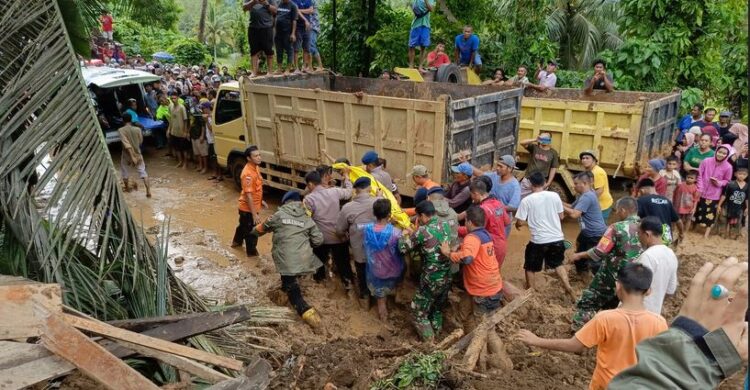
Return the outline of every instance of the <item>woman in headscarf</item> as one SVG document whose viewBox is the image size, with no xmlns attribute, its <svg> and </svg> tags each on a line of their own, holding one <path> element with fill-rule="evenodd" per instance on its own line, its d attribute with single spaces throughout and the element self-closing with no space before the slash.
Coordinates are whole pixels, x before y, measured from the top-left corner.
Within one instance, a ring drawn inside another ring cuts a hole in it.
<svg viewBox="0 0 750 390">
<path fill-rule="evenodd" d="M 711 227 L 714 223 L 716 218 L 717 205 L 723 190 L 732 177 L 732 167 L 728 160 L 732 146 L 726 145 L 720 145 L 717 149 L 714 156 L 705 159 L 700 163 L 699 170 L 699 175 L 697 184 L 699 200 L 694 210 L 693 215 L 694 226 L 698 224 L 706 227 L 704 236 L 708 237 Z"/>
<path fill-rule="evenodd" d="M 684 157 L 689 149 L 694 146 L 696 134 L 689 132 L 684 135 L 681 145 L 680 144 L 675 147 L 674 154 L 683 162 Z"/>
<path fill-rule="evenodd" d="M 363 241 L 366 254 L 366 282 L 372 296 L 376 298 L 380 320 L 387 324 L 388 316 L 386 301 L 387 295 L 393 295 L 397 284 L 401 281 L 403 272 L 405 266 L 403 256 L 399 251 L 398 244 L 402 231 L 390 223 L 391 209 L 390 201 L 386 199 L 378 199 L 373 205 L 373 213 L 377 221 L 366 225 L 363 232 Z"/>
<path fill-rule="evenodd" d="M 734 134 L 738 137 L 735 141 L 733 146 L 738 152 L 742 150 L 742 146 L 748 144 L 748 126 L 741 123 L 735 123 L 730 127 L 729 132 Z"/>
<path fill-rule="evenodd" d="M 666 196 L 667 188 L 667 179 L 660 174 L 660 171 L 666 167 L 666 162 L 660 158 L 650 159 L 644 170 L 644 174 L 640 176 L 632 190 L 631 196 L 638 197 L 640 193 L 641 181 L 647 178 L 651 179 L 654 183 L 655 189 L 658 195 Z"/>
</svg>

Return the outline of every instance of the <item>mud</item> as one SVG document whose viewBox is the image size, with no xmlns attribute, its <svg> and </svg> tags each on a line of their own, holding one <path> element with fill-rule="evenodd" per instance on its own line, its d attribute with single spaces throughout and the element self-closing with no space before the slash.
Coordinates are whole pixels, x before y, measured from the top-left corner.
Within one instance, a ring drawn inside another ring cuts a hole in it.
<svg viewBox="0 0 750 390">
<path fill-rule="evenodd" d="M 260 258 L 247 258 L 242 250 L 229 247 L 237 221 L 237 191 L 229 179 L 217 184 L 191 170 L 174 169 L 174 160 L 162 156 L 165 152 L 149 149 L 146 156 L 148 173 L 152 176 L 153 198 L 147 199 L 143 190 L 128 195 L 127 200 L 134 214 L 155 240 L 165 220 L 169 220 L 169 261 L 180 277 L 217 304 L 246 302 L 264 305 L 286 305 L 286 296 L 280 289 L 280 281 L 270 257 L 270 236 L 261 237 L 259 244 Z M 322 314 L 323 326 L 316 332 L 300 321 L 276 328 L 281 346 L 276 353 L 263 352 L 276 368 L 272 384 L 273 388 L 322 389 L 328 382 L 340 388 L 365 389 L 370 381 L 377 379 L 403 354 L 426 347 L 419 342 L 412 328 L 408 306 L 415 287 L 406 281 L 395 299 L 389 302 L 390 327 L 379 322 L 375 308 L 361 308 L 356 300 L 347 296 L 336 279 L 328 279 L 322 285 L 304 277 L 301 281 L 304 297 Z M 490 372 L 488 379 L 479 379 L 449 371 L 440 388 L 473 389 L 507 388 L 528 389 L 579 389 L 587 387 L 595 364 L 593 351 L 578 355 L 532 349 L 516 341 L 513 336 L 522 327 L 545 337 L 569 337 L 573 302 L 566 297 L 557 278 L 543 273 L 541 292 L 496 328 L 513 363 L 513 370 Z M 730 254 L 747 261 L 747 238 L 732 240 L 716 238 L 704 243 L 698 235 L 693 233 L 677 252 L 680 263 L 678 293 L 665 301 L 664 315 L 669 321 L 677 314 L 693 275 L 705 261 L 718 262 Z M 504 279 L 523 286 L 523 251 L 528 238 L 528 230 L 514 230 L 509 240 L 507 256 L 502 272 Z M 458 325 L 459 299 L 451 294 L 451 306 L 446 313 L 446 326 L 438 341 Z M 565 222 L 564 227 L 566 239 L 574 241 L 578 228 L 575 222 Z M 571 283 L 579 293 L 586 285 L 572 272 Z M 742 379 L 738 375 L 720 388 L 739 388 Z M 266 199 L 273 210 L 279 198 L 279 193 L 271 193 Z M 118 150 L 114 149 L 115 161 L 119 161 Z M 270 215 L 272 210 L 263 210 L 264 217 Z"/>
</svg>

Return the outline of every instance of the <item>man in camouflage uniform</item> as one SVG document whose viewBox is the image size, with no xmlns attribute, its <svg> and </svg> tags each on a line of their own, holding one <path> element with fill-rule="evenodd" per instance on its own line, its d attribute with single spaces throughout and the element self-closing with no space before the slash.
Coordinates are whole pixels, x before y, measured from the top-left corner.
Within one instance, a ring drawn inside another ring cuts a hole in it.
<svg viewBox="0 0 750 390">
<path fill-rule="evenodd" d="M 445 242 L 450 242 L 451 232 L 448 223 L 438 221 L 434 205 L 429 201 L 423 201 L 417 205 L 416 210 L 420 226 L 413 234 L 403 236 L 399 243 L 402 251 L 411 250 L 419 253 L 423 263 L 418 289 L 412 301 L 411 306 L 415 320 L 415 326 L 420 336 L 425 340 L 431 340 L 441 330 L 443 322 L 442 308 L 446 305 L 451 283 L 451 261 L 440 253 L 440 246 Z"/>
<path fill-rule="evenodd" d="M 589 286 L 583 292 L 576 305 L 577 309 L 573 316 L 571 328 L 576 332 L 600 310 L 617 308 L 619 301 L 615 292 L 615 283 L 618 270 L 627 263 L 635 261 L 643 250 L 638 237 L 640 219 L 637 214 L 638 210 L 636 199 L 630 197 L 625 197 L 618 200 L 615 207 L 615 212 L 620 221 L 609 226 L 597 246 L 585 252 L 577 253 L 570 258 L 572 262 L 588 258 L 602 263 Z"/>
</svg>

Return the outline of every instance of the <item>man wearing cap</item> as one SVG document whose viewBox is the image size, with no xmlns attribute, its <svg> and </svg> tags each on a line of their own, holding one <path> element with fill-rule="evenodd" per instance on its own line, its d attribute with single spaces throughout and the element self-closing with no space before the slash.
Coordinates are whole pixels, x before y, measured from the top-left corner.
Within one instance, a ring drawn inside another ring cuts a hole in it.
<svg viewBox="0 0 750 390">
<path fill-rule="evenodd" d="M 369 290 L 367 286 L 365 277 L 366 255 L 363 242 L 363 229 L 368 223 L 372 223 L 376 221 L 373 211 L 373 205 L 378 198 L 374 197 L 370 195 L 371 187 L 371 180 L 366 177 L 360 177 L 354 183 L 355 194 L 351 201 L 343 205 L 337 219 L 336 226 L 336 234 L 343 240 L 348 240 L 352 256 L 354 260 L 359 288 L 359 299 L 363 309 L 369 309 Z"/>
<path fill-rule="evenodd" d="M 415 165 L 410 173 L 410 175 L 416 186 L 417 190 L 424 189 L 422 192 L 425 199 L 420 199 L 425 201 L 427 194 L 428 190 L 434 187 L 440 187 L 440 184 L 435 182 L 430 179 L 428 170 L 426 166 L 422 165 Z M 415 208 L 408 208 L 403 211 L 411 217 L 415 216 L 416 214 Z M 414 199 L 415 204 L 419 204 L 416 193 Z"/>
<path fill-rule="evenodd" d="M 290 302 L 302 319 L 312 327 L 319 327 L 321 319 L 317 311 L 305 301 L 300 287 L 297 280 L 298 276 L 313 273 L 323 266 L 313 252 L 313 247 L 319 247 L 324 241 L 323 235 L 313 221 L 307 214 L 301 202 L 301 195 L 296 191 L 289 191 L 282 197 L 282 204 L 276 212 L 264 222 L 258 225 L 251 231 L 257 242 L 257 236 L 272 232 L 272 256 L 276 269 L 281 275 L 282 290 L 286 292 Z"/>
<path fill-rule="evenodd" d="M 402 252 L 412 251 L 417 252 L 422 262 L 422 272 L 419 279 L 419 285 L 411 304 L 411 308 L 414 315 L 416 329 L 422 340 L 432 340 L 436 334 L 442 329 L 443 321 L 442 311 L 447 302 L 451 284 L 451 260 L 440 252 L 440 246 L 445 242 L 450 244 L 451 236 L 451 229 L 447 222 L 442 222 L 438 219 L 434 205 L 429 201 L 422 201 L 416 207 L 419 224 L 417 230 L 410 234 L 406 232 L 399 241 L 400 248 Z"/>
<path fill-rule="evenodd" d="M 454 209 L 456 213 L 460 213 L 466 210 L 471 204 L 470 190 L 469 189 L 470 180 L 473 174 L 473 167 L 467 162 L 463 162 L 451 167 L 453 181 L 445 194 L 445 198 L 448 199 L 449 206 Z"/>
<path fill-rule="evenodd" d="M 232 242 L 231 247 L 234 248 L 242 246 L 243 239 L 246 247 L 246 253 L 248 257 L 258 256 L 257 245 L 257 236 L 250 234 L 256 224 L 260 223 L 260 212 L 263 207 L 267 207 L 262 199 L 263 195 L 263 180 L 259 170 L 259 166 L 262 161 L 261 155 L 257 146 L 251 145 L 246 149 L 244 154 L 247 161 L 240 176 L 241 190 L 240 196 L 238 201 L 239 215 L 239 224 L 236 229 Z"/>
<path fill-rule="evenodd" d="M 390 175 L 383 167 L 380 163 L 380 156 L 374 151 L 368 151 L 363 156 L 361 160 L 365 166 L 365 170 L 376 180 L 385 187 L 392 192 L 398 203 L 400 204 L 401 199 L 397 188 Z"/>
<path fill-rule="evenodd" d="M 320 173 L 314 170 L 305 175 L 305 179 L 309 193 L 305 196 L 303 203 L 314 221 L 322 233 L 324 240 L 322 245 L 313 250 L 323 264 L 327 263 L 330 254 L 333 259 L 333 263 L 346 290 L 350 291 L 353 280 L 353 273 L 351 267 L 348 246 L 347 242 L 337 235 L 337 222 L 341 209 L 340 201 L 352 199 L 352 184 L 349 180 L 349 175 L 344 173 L 345 188 L 329 187 L 322 185 L 322 179 Z M 325 267 L 321 267 L 315 276 L 316 280 L 321 281 L 325 278 Z"/>
<path fill-rule="evenodd" d="M 521 183 L 521 199 L 531 193 L 531 186 L 528 179 L 533 173 L 538 172 L 545 178 L 544 189 L 548 188 L 554 180 L 559 164 L 559 155 L 557 151 L 550 146 L 552 141 L 550 132 L 541 132 L 537 138 L 523 140 L 519 142 L 529 153 L 529 161 L 525 172 L 525 176 Z"/>
<path fill-rule="evenodd" d="M 731 118 L 733 114 L 731 111 L 725 111 L 720 113 L 718 127 L 719 136 L 723 138 L 726 134 L 730 133 L 730 129 L 732 125 L 731 122 Z"/>
<path fill-rule="evenodd" d="M 436 211 L 436 216 L 440 222 L 447 222 L 451 230 L 450 237 L 451 250 L 453 251 L 457 250 L 460 244 L 460 240 L 458 234 L 459 222 L 457 213 L 450 206 L 445 197 L 445 190 L 441 187 L 434 187 L 427 191 L 427 198 L 433 205 Z M 454 272 L 458 272 L 458 267 L 455 267 Z"/>
<path fill-rule="evenodd" d="M 596 193 L 605 224 L 608 219 L 614 202 L 611 194 L 609 190 L 609 185 L 606 171 L 598 165 L 598 159 L 594 150 L 585 150 L 579 154 L 579 159 L 584 169 L 593 175 L 593 189 Z"/>
<path fill-rule="evenodd" d="M 491 179 L 491 184 L 490 194 L 497 199 L 502 202 L 510 218 L 512 219 L 512 213 L 517 209 L 521 199 L 521 188 L 519 183 L 513 174 L 513 170 L 516 169 L 515 160 L 511 155 L 503 155 L 497 162 L 494 171 L 483 172 L 475 166 L 473 174 L 478 177 L 483 175 Z M 511 229 L 511 223 L 505 224 L 505 235 L 506 239 L 509 237 Z"/>
<path fill-rule="evenodd" d="M 538 64 L 538 65 L 535 77 L 538 80 L 539 84 L 526 84 L 526 86 L 538 91 L 543 92 L 549 90 L 554 89 L 556 85 L 557 77 L 555 73 L 557 69 L 557 63 L 553 60 L 549 60 L 545 70 L 542 69 L 542 63 Z"/>
<path fill-rule="evenodd" d="M 670 245 L 673 241 L 677 244 L 679 241 L 674 239 L 672 235 L 672 224 L 676 224 L 678 229 L 680 238 L 684 237 L 684 226 L 682 221 L 676 212 L 671 201 L 662 195 L 657 193 L 654 181 L 649 178 L 645 178 L 639 182 L 640 196 L 637 201 L 638 205 L 638 213 L 639 217 L 644 218 L 650 216 L 654 216 L 658 218 L 664 226 L 662 238 L 665 245 Z"/>
</svg>

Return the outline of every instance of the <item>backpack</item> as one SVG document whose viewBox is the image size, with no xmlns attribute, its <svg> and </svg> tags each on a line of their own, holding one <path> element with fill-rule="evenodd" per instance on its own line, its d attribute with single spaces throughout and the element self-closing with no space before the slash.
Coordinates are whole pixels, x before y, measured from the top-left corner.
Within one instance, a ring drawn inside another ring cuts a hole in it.
<svg viewBox="0 0 750 390">
<path fill-rule="evenodd" d="M 415 1 L 412 6 L 412 10 L 416 19 L 421 18 L 429 14 L 429 10 L 426 9 L 426 6 L 423 12 L 421 8 L 419 1 Z M 425 1 L 425 2 L 430 0 L 422 0 Z"/>
</svg>

